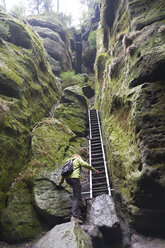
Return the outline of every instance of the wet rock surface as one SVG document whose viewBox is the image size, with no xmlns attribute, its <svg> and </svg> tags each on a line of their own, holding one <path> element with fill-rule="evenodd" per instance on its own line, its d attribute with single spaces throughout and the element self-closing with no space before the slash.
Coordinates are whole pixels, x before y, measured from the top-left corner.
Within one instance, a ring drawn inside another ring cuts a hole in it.
<svg viewBox="0 0 165 248">
<path fill-rule="evenodd" d="M 87 211 L 88 212 L 87 215 L 86 221 L 90 224 L 92 224 L 98 226 L 99 228 L 104 227 L 109 228 L 113 228 L 113 225 L 116 229 L 117 225 L 120 230 L 120 227 L 119 220 L 117 217 L 114 202 L 112 198 L 108 195 L 104 194 L 93 199 L 88 202 Z"/>
<path fill-rule="evenodd" d="M 63 71 L 67 71 L 72 69 L 72 57 L 70 51 L 70 42 L 68 34 L 66 30 L 62 24 L 59 19 L 55 14 L 50 14 L 49 12 L 49 15 L 44 15 L 28 17 L 26 20 L 33 28 L 39 35 L 41 38 L 45 49 L 47 53 L 47 58 L 51 65 L 53 73 L 57 76 L 58 75 Z"/>
<path fill-rule="evenodd" d="M 161 239 L 157 239 L 152 237 L 148 237 L 137 235 L 133 235 L 131 239 L 132 248 L 164 248 L 165 246 L 165 240 Z"/>
<path fill-rule="evenodd" d="M 88 39 L 91 32 L 96 31 L 98 27 L 100 19 L 100 11 L 99 4 L 95 4 L 94 7 L 95 12 L 94 13 L 90 20 L 90 22 L 86 23 L 82 28 L 82 65 L 82 72 L 85 73 L 93 73 L 94 71 L 94 64 L 96 56 L 96 48 L 92 48 L 90 47 Z"/>
<path fill-rule="evenodd" d="M 38 241 L 34 247 L 35 248 L 43 248 L 47 247 L 52 248 L 66 248 L 70 247 L 71 248 L 92 248 L 92 244 L 91 239 L 82 229 L 81 226 L 73 222 L 68 222 L 70 223 L 67 223 L 55 226 L 54 228 Z"/>
<path fill-rule="evenodd" d="M 14 190 L 9 198 L 8 203 L 8 205 L 3 214 L 1 220 L 1 225 L 3 233 L 3 239 L 9 242 L 12 243 L 20 242 L 24 240 L 29 240 L 35 238 L 37 234 L 41 231 L 41 227 L 40 223 L 38 219 L 32 203 L 32 198 L 27 186 L 25 183 L 21 183 L 18 188 Z"/>
<path fill-rule="evenodd" d="M 164 140 L 164 133 L 165 127 L 164 114 L 165 98 L 164 75 L 163 70 L 165 63 L 164 43 L 165 39 L 163 28 L 164 13 L 165 7 L 164 1 L 160 0 L 156 2 L 146 1 L 109 1 L 105 0 L 102 2 L 101 15 L 101 25 L 98 30 L 98 36 L 97 40 L 98 48 L 96 63 L 98 82 L 98 93 L 96 93 L 102 121 L 102 128 L 106 145 L 106 151 L 110 174 L 110 179 L 114 189 L 115 202 L 120 216 L 130 223 L 131 226 L 140 232 L 149 235 L 163 236 L 165 216 L 164 208 L 165 200 L 165 191 L 164 150 L 165 145 Z"/>
<path fill-rule="evenodd" d="M 61 95 L 61 90 L 53 74 L 50 69 L 50 65 L 48 64 L 42 42 L 32 29 L 23 22 L 0 11 L 0 17 L 1 25 L 5 27 L 6 31 L 0 33 L 1 39 L 0 52 L 1 56 L 0 71 L 0 144 L 1 142 L 0 151 L 0 215 L 1 215 L 6 206 L 6 193 L 11 185 L 14 181 L 24 169 L 26 161 L 29 159 L 30 132 L 35 124 L 41 120 L 46 115 L 53 104 L 57 103 Z"/>
<path fill-rule="evenodd" d="M 60 103 L 56 109 L 55 114 L 54 113 L 55 118 L 58 118 L 68 125 L 73 132 L 78 136 L 83 137 L 81 136 L 85 136 L 87 123 L 87 100 L 83 93 L 82 89 L 78 86 L 73 86 L 65 88 L 64 93 L 61 99 Z"/>
<path fill-rule="evenodd" d="M 34 188 L 34 201 L 39 213 L 49 222 L 49 225 L 52 225 L 54 223 L 61 223 L 65 221 L 70 219 L 71 214 L 72 200 L 70 196 L 70 193 L 65 190 L 66 189 L 56 187 L 54 183 L 43 178 L 44 179 L 38 180 L 36 182 Z"/>
<path fill-rule="evenodd" d="M 93 240 L 95 247 L 100 247 L 101 244 L 106 247 L 107 244 L 117 245 L 118 244 L 120 248 L 122 237 L 121 230 L 119 220 L 116 213 L 114 202 L 111 196 L 105 194 L 103 195 L 97 196 L 97 197 L 89 201 L 88 200 L 87 211 L 86 221 L 87 225 L 83 227 L 91 236 Z"/>
</svg>

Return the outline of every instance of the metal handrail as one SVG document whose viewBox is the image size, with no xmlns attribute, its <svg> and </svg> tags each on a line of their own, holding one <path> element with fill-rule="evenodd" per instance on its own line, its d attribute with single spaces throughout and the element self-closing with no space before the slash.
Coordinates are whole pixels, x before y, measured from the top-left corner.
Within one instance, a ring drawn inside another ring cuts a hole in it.
<svg viewBox="0 0 165 248">
<path fill-rule="evenodd" d="M 91 134 L 92 136 L 91 131 L 91 121 L 90 114 L 90 110 L 88 111 L 89 125 L 90 138 L 89 141 L 89 163 L 91 166 L 91 141 L 92 137 Z M 90 169 L 90 198 L 92 199 L 93 198 L 92 187 L 92 172 Z"/>
<path fill-rule="evenodd" d="M 98 111 L 97 109 L 96 111 L 98 122 L 99 129 L 100 135 L 101 144 L 102 148 L 103 157 L 105 170 L 106 178 L 108 190 L 108 193 L 111 197 L 111 191 L 109 179 L 107 167 L 106 163 L 107 165 L 105 155 L 103 142 L 101 129 L 99 116 Z"/>
</svg>

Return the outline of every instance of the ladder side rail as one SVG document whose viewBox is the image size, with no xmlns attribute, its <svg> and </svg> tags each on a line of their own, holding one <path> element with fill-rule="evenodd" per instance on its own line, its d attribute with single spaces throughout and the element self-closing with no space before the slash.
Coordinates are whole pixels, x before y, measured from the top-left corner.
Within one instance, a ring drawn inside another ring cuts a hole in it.
<svg viewBox="0 0 165 248">
<path fill-rule="evenodd" d="M 90 111 L 89 109 L 88 114 L 89 118 L 88 116 L 89 120 L 89 130 L 90 134 L 89 145 L 89 163 L 91 166 L 91 141 L 92 137 L 91 130 L 91 120 L 90 115 Z M 92 172 L 90 169 L 90 198 L 92 199 L 93 198 L 92 187 Z"/>
<path fill-rule="evenodd" d="M 102 149 L 104 164 L 106 177 L 108 190 L 109 195 L 111 196 L 111 190 L 110 185 L 108 172 L 107 168 L 105 155 L 103 143 L 102 134 L 101 130 L 100 121 L 99 117 L 98 110 L 96 110 L 98 121 L 100 136 Z"/>
</svg>

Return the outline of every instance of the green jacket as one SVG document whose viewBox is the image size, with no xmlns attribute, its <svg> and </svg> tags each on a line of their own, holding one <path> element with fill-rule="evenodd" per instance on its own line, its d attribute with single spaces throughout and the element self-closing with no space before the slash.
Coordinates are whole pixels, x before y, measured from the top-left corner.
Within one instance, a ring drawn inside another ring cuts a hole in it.
<svg viewBox="0 0 165 248">
<path fill-rule="evenodd" d="M 76 178 L 81 179 L 81 167 L 83 167 L 93 171 L 94 172 L 96 171 L 95 168 L 90 165 L 86 162 L 81 159 L 77 158 L 74 159 L 73 157 L 73 169 L 75 169 L 69 176 L 65 177 L 61 177 L 61 179 L 59 185 L 61 185 L 63 183 L 65 179 L 72 178 Z M 66 162 L 70 160 L 72 159 L 68 159 Z"/>
</svg>

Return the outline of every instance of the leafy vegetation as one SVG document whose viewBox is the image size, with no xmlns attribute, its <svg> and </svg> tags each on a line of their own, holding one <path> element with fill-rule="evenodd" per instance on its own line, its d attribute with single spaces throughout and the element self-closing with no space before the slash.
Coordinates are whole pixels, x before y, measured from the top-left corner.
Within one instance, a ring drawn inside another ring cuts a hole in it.
<svg viewBox="0 0 165 248">
<path fill-rule="evenodd" d="M 83 6 L 84 5 L 88 7 L 88 9 L 92 9 L 94 4 L 94 3 L 98 3 L 102 1 L 100 0 L 80 0 L 80 2 Z"/>
<path fill-rule="evenodd" d="M 3 21 L 0 21 L 0 37 L 5 40 L 10 37 L 10 28 L 8 24 Z"/>
<path fill-rule="evenodd" d="M 6 0 L 0 0 L 0 8 L 4 10 L 5 12 L 6 10 Z"/>
<path fill-rule="evenodd" d="M 10 11 L 10 14 L 16 17 L 20 17 L 25 15 L 25 6 L 21 3 L 22 4 L 18 5 L 15 4 Z"/>
<path fill-rule="evenodd" d="M 91 49 L 96 49 L 96 29 L 95 31 L 91 31 L 88 38 L 88 41 Z"/>
<path fill-rule="evenodd" d="M 82 16 L 80 20 L 80 23 L 83 23 L 84 21 L 88 21 L 93 13 L 94 13 L 95 9 L 94 11 L 94 4 L 97 3 L 101 3 L 101 0 L 80 0 L 81 5 L 87 7 L 87 9 L 84 9 L 82 12 Z"/>
<path fill-rule="evenodd" d="M 62 88 L 67 88 L 65 87 L 76 85 L 82 85 L 84 83 L 84 79 L 83 75 L 79 74 L 75 74 L 75 72 L 73 71 L 66 71 L 68 72 L 64 72 L 60 74 L 60 78 L 62 79 Z"/>
</svg>

